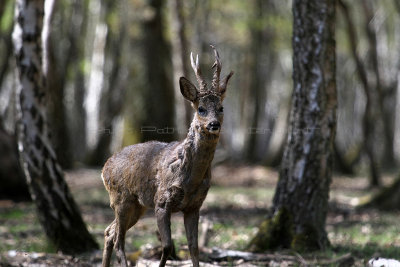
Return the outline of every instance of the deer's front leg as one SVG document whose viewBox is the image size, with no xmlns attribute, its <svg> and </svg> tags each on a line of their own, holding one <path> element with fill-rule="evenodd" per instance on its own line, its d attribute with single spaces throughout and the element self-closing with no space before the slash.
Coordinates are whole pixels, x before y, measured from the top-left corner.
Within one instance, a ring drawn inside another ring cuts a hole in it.
<svg viewBox="0 0 400 267">
<path fill-rule="evenodd" d="M 193 211 L 188 211 L 184 212 L 184 221 L 187 239 L 188 241 L 188 245 L 193 265 L 193 267 L 198 267 L 199 265 L 199 259 L 198 238 L 198 230 L 199 214 L 199 210 L 197 209 Z"/>
<path fill-rule="evenodd" d="M 163 250 L 162 255 L 159 266 L 164 267 L 168 258 L 172 251 L 173 247 L 171 235 L 171 224 L 170 222 L 171 212 L 167 205 L 162 206 L 164 207 L 157 206 L 156 209 L 156 213 L 157 223 L 160 234 L 162 245 Z"/>
</svg>

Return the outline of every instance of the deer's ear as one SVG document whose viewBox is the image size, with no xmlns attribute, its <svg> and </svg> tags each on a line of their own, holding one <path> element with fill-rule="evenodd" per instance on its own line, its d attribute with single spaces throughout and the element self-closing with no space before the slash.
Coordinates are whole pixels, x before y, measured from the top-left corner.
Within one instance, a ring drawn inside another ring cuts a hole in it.
<svg viewBox="0 0 400 267">
<path fill-rule="evenodd" d="M 196 100 L 198 91 L 197 90 L 197 89 L 189 80 L 184 77 L 181 77 L 179 80 L 180 90 L 183 96 L 188 100 L 192 102 L 193 102 Z"/>
</svg>

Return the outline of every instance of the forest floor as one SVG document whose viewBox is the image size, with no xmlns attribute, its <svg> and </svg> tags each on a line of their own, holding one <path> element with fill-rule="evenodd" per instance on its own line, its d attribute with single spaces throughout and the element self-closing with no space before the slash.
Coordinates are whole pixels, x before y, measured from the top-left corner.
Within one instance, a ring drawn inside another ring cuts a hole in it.
<svg viewBox="0 0 400 267">
<path fill-rule="evenodd" d="M 391 212 L 373 209 L 359 210 L 355 208 L 358 202 L 372 193 L 368 186 L 367 178 L 360 177 L 347 177 L 335 175 L 331 186 L 330 205 L 326 228 L 332 247 L 324 252 L 303 254 L 290 251 L 271 252 L 277 259 L 254 265 L 284 266 L 315 265 L 336 266 L 341 265 L 333 260 L 350 254 L 355 266 L 364 266 L 369 259 L 377 256 L 400 259 L 400 211 Z M 248 243 L 257 231 L 257 227 L 266 215 L 271 203 L 278 177 L 277 171 L 259 166 L 230 166 L 222 165 L 214 168 L 212 186 L 201 211 L 200 228 L 200 237 L 203 247 L 208 248 L 216 247 L 228 250 L 245 250 Z M 23 202 L 17 203 L 6 200 L 0 200 L 0 266 L 101 266 L 101 251 L 88 255 L 73 257 L 55 253 L 54 249 L 47 241 L 35 215 L 34 204 Z M 83 168 L 66 172 L 66 177 L 75 198 L 88 225 L 90 232 L 94 235 L 101 247 L 103 246 L 103 231 L 114 218 L 105 189 L 100 178 L 100 169 L 91 169 Z M 139 257 L 156 258 L 160 253 L 160 244 L 156 234 L 156 222 L 152 211 L 148 211 L 140 221 L 127 233 L 126 244 L 127 255 L 132 265 Z M 178 257 L 183 260 L 189 259 L 181 213 L 172 216 L 172 233 Z M 228 266 L 243 265 L 243 260 L 227 259 L 218 265 Z M 394 179 L 388 175 L 384 180 L 385 185 L 389 185 Z M 293 262 L 287 261 L 291 256 L 298 260 Z M 203 249 L 203 254 L 211 250 Z"/>
</svg>

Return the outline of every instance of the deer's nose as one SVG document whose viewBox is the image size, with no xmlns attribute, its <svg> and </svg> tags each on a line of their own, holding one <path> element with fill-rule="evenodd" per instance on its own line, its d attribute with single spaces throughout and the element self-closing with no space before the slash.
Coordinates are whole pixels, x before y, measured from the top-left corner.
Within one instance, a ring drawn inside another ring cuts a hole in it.
<svg viewBox="0 0 400 267">
<path fill-rule="evenodd" d="M 216 121 L 213 121 L 209 123 L 207 127 L 208 130 L 211 131 L 217 131 L 219 130 L 221 126 L 220 122 Z"/>
</svg>

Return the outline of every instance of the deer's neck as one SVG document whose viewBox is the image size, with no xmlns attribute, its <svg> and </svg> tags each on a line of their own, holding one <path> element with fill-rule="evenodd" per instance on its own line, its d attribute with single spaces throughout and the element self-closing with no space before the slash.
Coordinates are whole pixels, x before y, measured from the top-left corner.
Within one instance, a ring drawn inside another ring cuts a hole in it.
<svg viewBox="0 0 400 267">
<path fill-rule="evenodd" d="M 186 175 L 187 182 L 194 183 L 200 182 L 203 178 L 207 170 L 210 166 L 213 159 L 215 150 L 218 142 L 218 136 L 205 133 L 200 130 L 200 126 L 196 125 L 196 121 L 193 121 L 189 130 L 186 138 L 183 142 L 183 157 L 182 168 Z"/>
</svg>

